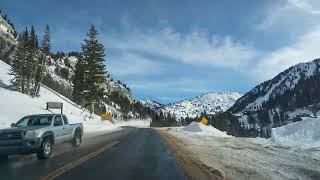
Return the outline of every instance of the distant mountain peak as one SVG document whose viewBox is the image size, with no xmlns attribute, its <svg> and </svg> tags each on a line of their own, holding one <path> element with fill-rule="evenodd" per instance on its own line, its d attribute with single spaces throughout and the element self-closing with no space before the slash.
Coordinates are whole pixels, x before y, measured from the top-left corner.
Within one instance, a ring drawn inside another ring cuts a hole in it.
<svg viewBox="0 0 320 180">
<path fill-rule="evenodd" d="M 174 115 L 178 119 L 189 117 L 193 117 L 193 118 L 201 115 L 201 113 L 205 111 L 208 114 L 213 115 L 219 112 L 221 112 L 225 111 L 234 104 L 234 103 L 237 99 L 241 97 L 241 94 L 237 92 L 208 92 L 195 97 L 174 103 L 171 103 L 162 107 L 157 110 L 158 112 L 162 111 L 162 112 L 167 114 L 170 113 Z"/>
<path fill-rule="evenodd" d="M 138 100 L 142 105 L 151 109 L 155 110 L 163 106 L 164 105 L 154 100 L 146 99 L 140 99 L 142 100 Z"/>
</svg>

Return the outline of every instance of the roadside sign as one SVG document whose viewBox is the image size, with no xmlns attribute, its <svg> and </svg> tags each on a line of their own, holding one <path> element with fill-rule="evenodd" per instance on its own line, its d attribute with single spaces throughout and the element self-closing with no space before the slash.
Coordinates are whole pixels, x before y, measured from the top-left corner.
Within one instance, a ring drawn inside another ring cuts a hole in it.
<svg viewBox="0 0 320 180">
<path fill-rule="evenodd" d="M 63 103 L 59 102 L 47 102 L 47 105 L 46 110 L 53 109 L 61 109 L 61 115 L 63 112 Z"/>
<path fill-rule="evenodd" d="M 99 115 L 101 116 L 101 120 L 104 121 L 105 120 L 112 121 L 113 117 L 113 114 L 111 113 L 107 113 Z"/>
<path fill-rule="evenodd" d="M 200 123 L 206 125 L 208 125 L 208 120 L 204 117 L 202 118 Z"/>
</svg>

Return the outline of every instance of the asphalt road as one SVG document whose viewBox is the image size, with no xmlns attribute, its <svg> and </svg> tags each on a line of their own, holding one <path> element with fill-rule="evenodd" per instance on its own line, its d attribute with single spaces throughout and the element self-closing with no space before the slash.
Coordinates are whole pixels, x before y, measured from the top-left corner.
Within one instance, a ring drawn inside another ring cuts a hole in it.
<svg viewBox="0 0 320 180">
<path fill-rule="evenodd" d="M 171 155 L 169 150 L 164 142 L 161 138 L 154 130 L 146 128 L 134 128 L 128 127 L 123 130 L 107 134 L 100 135 L 84 139 L 80 148 L 73 150 L 69 144 L 60 145 L 55 147 L 53 156 L 48 160 L 37 160 L 36 155 L 25 155 L 11 156 L 8 161 L 4 161 L 0 162 L 0 180 L 11 179 L 16 180 L 33 179 L 75 179 L 79 180 L 84 179 L 92 179 L 124 180 L 128 179 L 133 180 L 151 180 L 164 179 L 168 180 L 173 179 L 175 180 L 186 179 Z"/>
</svg>

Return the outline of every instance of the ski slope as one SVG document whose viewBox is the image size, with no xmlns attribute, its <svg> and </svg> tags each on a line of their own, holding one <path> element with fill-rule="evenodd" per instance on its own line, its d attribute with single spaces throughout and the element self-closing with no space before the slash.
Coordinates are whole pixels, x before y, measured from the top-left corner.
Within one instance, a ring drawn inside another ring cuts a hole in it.
<svg viewBox="0 0 320 180">
<path fill-rule="evenodd" d="M 71 123 L 83 123 L 85 132 L 93 132 L 111 130 L 118 128 L 118 127 L 109 122 L 102 122 L 99 116 L 93 115 L 92 114 L 90 118 L 90 113 L 82 109 L 76 104 L 67 98 L 47 87 L 42 85 L 40 89 L 40 97 L 32 98 L 29 96 L 13 90 L 9 87 L 12 76 L 8 74 L 10 69 L 10 66 L 0 60 L 0 128 L 6 128 L 10 127 L 10 124 L 16 122 L 24 116 L 32 114 L 47 113 L 60 113 L 60 110 L 51 110 L 49 111 L 45 109 L 47 101 L 62 102 L 63 104 L 63 112 L 68 118 Z"/>
</svg>

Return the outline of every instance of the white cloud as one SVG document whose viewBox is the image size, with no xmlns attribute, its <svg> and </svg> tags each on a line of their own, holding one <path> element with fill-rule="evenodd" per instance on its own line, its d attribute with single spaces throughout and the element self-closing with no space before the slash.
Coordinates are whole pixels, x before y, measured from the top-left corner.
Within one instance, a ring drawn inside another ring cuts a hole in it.
<svg viewBox="0 0 320 180">
<path fill-rule="evenodd" d="M 264 16 L 261 21 L 256 27 L 261 30 L 269 30 L 274 31 L 282 28 L 290 32 L 291 30 L 300 29 L 310 28 L 310 26 L 318 24 L 318 20 L 320 13 L 320 2 L 317 0 L 282 0 L 275 3 L 271 5 L 264 10 Z"/>
<path fill-rule="evenodd" d="M 248 44 L 238 42 L 229 36 L 221 37 L 208 34 L 204 32 L 198 31 L 183 34 L 176 31 L 171 28 L 166 28 L 159 30 L 148 30 L 144 31 L 136 28 L 131 27 L 129 32 L 121 35 L 122 36 L 116 36 L 108 37 L 109 41 L 108 45 L 112 48 L 116 48 L 125 51 L 139 51 L 180 61 L 184 63 L 195 65 L 208 65 L 214 67 L 219 67 L 236 69 L 247 66 L 250 62 L 252 60 L 258 56 L 258 51 Z"/>
<path fill-rule="evenodd" d="M 319 45 L 320 39 L 320 27 L 318 24 L 320 16 L 320 1 L 304 0 L 286 0 L 284 1 L 278 1 L 266 9 L 266 14 L 261 23 L 257 25 L 257 28 L 261 30 L 266 30 L 276 32 L 282 32 L 281 36 L 285 42 L 290 39 L 288 44 L 285 44 L 272 51 L 265 51 L 264 55 L 256 63 L 250 72 L 252 78 L 258 81 L 267 80 L 274 77 L 274 76 L 288 68 L 299 63 L 313 60 L 320 57 Z"/>
<path fill-rule="evenodd" d="M 319 4 L 320 5 L 318 0 L 288 0 L 288 3 L 291 5 L 296 6 L 296 7 L 301 9 L 305 11 L 306 13 L 313 14 L 320 14 L 320 9 L 316 9 L 319 8 Z"/>
<path fill-rule="evenodd" d="M 295 42 L 290 45 L 285 46 L 267 54 L 263 58 L 259 60 L 256 66 L 251 73 L 254 78 L 258 80 L 265 80 L 269 79 L 273 77 L 282 71 L 288 68 L 293 65 L 303 62 L 310 61 L 320 57 L 319 45 L 320 39 L 320 25 L 312 31 L 306 33 L 303 35 L 297 38 Z"/>
<path fill-rule="evenodd" d="M 177 78 L 175 79 L 173 78 L 169 81 L 164 80 L 156 81 L 139 81 L 129 82 L 130 86 L 131 87 L 138 90 L 149 90 L 165 92 L 166 91 L 171 91 L 173 90 L 177 92 L 200 92 L 198 93 L 206 92 L 209 90 L 204 88 L 203 87 L 208 84 L 208 80 L 203 79 L 199 80 L 200 79 L 182 78 Z"/>
<path fill-rule="evenodd" d="M 142 76 L 155 75 L 163 73 L 167 70 L 164 64 L 154 61 L 148 59 L 142 56 L 136 55 L 138 54 L 126 53 L 122 53 L 122 54 L 115 56 L 109 57 L 110 61 L 108 64 L 108 68 L 112 74 L 119 76 Z"/>
</svg>

